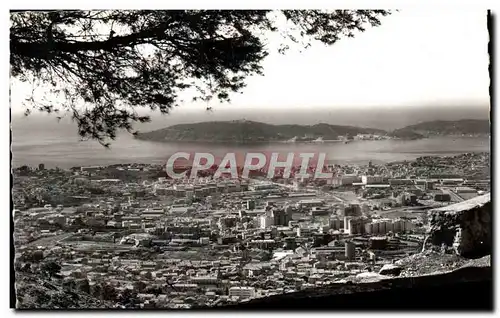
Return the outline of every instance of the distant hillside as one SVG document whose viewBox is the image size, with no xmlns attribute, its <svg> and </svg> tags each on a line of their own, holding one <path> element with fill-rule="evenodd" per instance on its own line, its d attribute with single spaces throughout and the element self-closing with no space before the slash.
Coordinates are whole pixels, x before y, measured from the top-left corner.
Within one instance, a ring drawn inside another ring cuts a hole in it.
<svg viewBox="0 0 500 318">
<path fill-rule="evenodd" d="M 347 136 L 354 136 L 358 134 L 374 134 L 387 135 L 386 131 L 378 129 L 322 124 L 310 125 L 275 125 L 251 121 L 241 120 L 237 121 L 204 122 L 191 124 L 181 124 L 149 132 L 137 134 L 136 138 L 144 140 L 159 141 L 225 142 L 247 143 L 256 142 L 285 141 L 295 138 L 299 141 L 313 140 L 321 137 L 323 140 L 332 140 Z"/>
<path fill-rule="evenodd" d="M 417 133 L 410 129 L 402 128 L 403 129 L 398 129 L 393 131 L 388 134 L 391 137 L 402 139 L 411 140 L 420 139 L 425 138 L 425 136 L 421 134 Z"/>
<path fill-rule="evenodd" d="M 236 121 L 221 121 L 180 124 L 157 130 L 138 134 L 137 139 L 153 141 L 216 142 L 247 143 L 281 141 L 285 141 L 293 139 L 297 141 L 310 141 L 320 138 L 324 140 L 335 140 L 346 137 L 351 138 L 359 134 L 369 134 L 386 135 L 397 138 L 410 140 L 436 136 L 471 136 L 486 135 L 490 133 L 489 120 L 430 121 L 409 126 L 389 132 L 379 129 L 350 126 L 323 124 L 309 125 L 275 125 L 252 121 L 238 120 Z"/>
<path fill-rule="evenodd" d="M 441 136 L 459 136 L 463 135 L 470 136 L 485 135 L 490 134 L 490 125 L 489 120 L 473 120 L 465 119 L 467 120 L 449 121 L 433 121 L 420 123 L 415 125 L 411 125 L 391 132 L 390 135 L 395 137 L 417 139 L 422 137 Z"/>
</svg>

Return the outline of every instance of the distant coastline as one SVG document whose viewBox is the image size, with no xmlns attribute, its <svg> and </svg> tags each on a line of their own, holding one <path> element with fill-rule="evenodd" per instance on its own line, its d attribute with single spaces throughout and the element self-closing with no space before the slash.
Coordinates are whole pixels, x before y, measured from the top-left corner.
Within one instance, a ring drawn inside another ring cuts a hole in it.
<svg viewBox="0 0 500 318">
<path fill-rule="evenodd" d="M 407 140 L 414 140 L 439 136 L 464 137 L 487 137 L 490 133 L 490 124 L 488 120 L 475 120 L 465 119 L 456 121 L 441 121 L 425 122 L 390 131 L 380 129 L 326 124 L 306 125 L 275 125 L 252 121 L 243 120 L 193 123 L 194 124 L 180 124 L 148 132 L 136 134 L 135 138 L 141 140 L 167 142 L 190 142 L 244 144 L 256 144 L 273 142 L 286 143 L 325 143 L 348 142 L 359 140 L 384 140 L 388 139 Z"/>
</svg>

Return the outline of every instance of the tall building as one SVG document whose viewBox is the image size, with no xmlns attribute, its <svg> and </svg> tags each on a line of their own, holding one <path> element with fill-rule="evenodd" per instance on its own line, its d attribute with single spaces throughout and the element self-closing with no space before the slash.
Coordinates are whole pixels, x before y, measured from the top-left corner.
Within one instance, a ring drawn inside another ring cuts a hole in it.
<svg viewBox="0 0 500 318">
<path fill-rule="evenodd" d="M 345 255 L 346 259 L 351 260 L 353 260 L 355 257 L 355 244 L 352 242 L 351 241 L 347 241 L 345 244 Z"/>
<path fill-rule="evenodd" d="M 393 222 L 393 230 L 395 233 L 399 233 L 403 231 L 404 227 L 404 224 L 402 220 L 396 220 L 394 221 Z"/>
<path fill-rule="evenodd" d="M 344 216 L 350 217 L 354 217 L 361 216 L 362 214 L 362 210 L 360 205 L 358 204 L 350 204 L 350 205 L 344 208 Z"/>
<path fill-rule="evenodd" d="M 273 218 L 266 214 L 267 215 L 262 215 L 260 218 L 260 227 L 261 229 L 265 229 L 270 227 L 274 225 L 274 218 Z"/>
<path fill-rule="evenodd" d="M 411 231 L 415 229 L 416 225 L 410 221 L 408 220 L 402 220 L 401 223 L 401 231 L 406 233 Z"/>
<path fill-rule="evenodd" d="M 286 205 L 285 208 L 284 207 L 288 220 L 287 224 L 285 225 L 288 225 L 288 222 L 292 220 L 293 219 L 293 215 L 294 209 L 291 205 Z"/>
<path fill-rule="evenodd" d="M 339 230 L 344 228 L 344 220 L 342 220 L 338 218 L 331 218 L 329 221 L 329 223 L 330 229 L 335 230 Z"/>
<path fill-rule="evenodd" d="M 425 189 L 428 190 L 433 190 L 434 188 L 434 182 L 428 181 L 425 184 Z"/>
<path fill-rule="evenodd" d="M 367 234 L 371 234 L 374 233 L 374 227 L 372 222 L 365 224 L 365 231 Z"/>
<path fill-rule="evenodd" d="M 255 201 L 253 200 L 247 200 L 246 205 L 247 206 L 247 210 L 254 210 L 256 205 Z"/>
<path fill-rule="evenodd" d="M 273 225 L 271 228 L 271 238 L 273 239 L 277 237 L 278 235 L 278 231 L 277 227 Z"/>
<path fill-rule="evenodd" d="M 365 227 L 366 222 L 367 224 L 367 220 L 362 218 L 358 218 L 346 217 L 344 219 L 344 232 L 349 234 L 350 235 L 360 234 L 364 234 L 366 230 Z"/>
<path fill-rule="evenodd" d="M 284 249 L 289 250 L 293 250 L 298 247 L 297 246 L 296 239 L 293 237 L 286 237 L 284 240 Z"/>
<path fill-rule="evenodd" d="M 351 217 L 349 217 L 345 216 L 344 219 L 344 231 L 345 233 L 349 233 L 349 225 L 350 225 L 349 221 Z"/>
<path fill-rule="evenodd" d="M 272 212 L 272 214 L 274 225 L 283 226 L 287 226 L 289 221 L 291 220 L 290 209 L 288 212 L 284 209 L 273 209 Z"/>
</svg>

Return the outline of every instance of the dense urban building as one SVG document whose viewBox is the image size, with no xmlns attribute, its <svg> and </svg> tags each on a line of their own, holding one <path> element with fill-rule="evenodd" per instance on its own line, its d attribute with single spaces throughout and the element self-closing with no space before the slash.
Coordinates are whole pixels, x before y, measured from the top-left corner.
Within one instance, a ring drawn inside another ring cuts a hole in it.
<svg viewBox="0 0 500 318">
<path fill-rule="evenodd" d="M 145 164 L 81 167 L 70 170 L 48 169 L 41 165 L 36 169 L 15 169 L 13 194 L 15 226 L 16 268 L 28 274 L 47 272 L 47 264 L 54 264 L 54 271 L 65 283 L 80 287 L 100 299 L 115 302 L 126 294 L 131 298 L 127 306 L 142 308 L 188 308 L 198 305 L 214 306 L 326 285 L 350 276 L 378 270 L 397 259 L 420 252 L 427 224 L 426 210 L 465 200 L 489 191 L 489 176 L 479 174 L 489 163 L 487 154 L 469 154 L 453 157 L 424 157 L 412 162 L 362 166 L 330 166 L 340 180 L 327 185 L 275 179 L 272 183 L 259 178 L 214 180 L 210 175 L 196 180 L 165 178 L 161 166 Z M 439 171 L 433 168 L 445 163 L 452 168 Z"/>
</svg>

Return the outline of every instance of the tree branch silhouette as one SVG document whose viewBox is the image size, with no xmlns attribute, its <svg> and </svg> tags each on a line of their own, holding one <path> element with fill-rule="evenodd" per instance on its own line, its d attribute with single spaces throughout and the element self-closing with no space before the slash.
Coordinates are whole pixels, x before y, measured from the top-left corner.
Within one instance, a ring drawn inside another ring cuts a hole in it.
<svg viewBox="0 0 500 318">
<path fill-rule="evenodd" d="M 230 95 L 243 90 L 247 76 L 262 74 L 261 62 L 270 53 L 263 32 L 283 32 L 283 39 L 308 47 L 311 41 L 318 41 L 330 46 L 343 37 L 353 37 L 355 33 L 364 31 L 368 25 L 379 26 L 381 17 L 391 14 L 386 10 L 342 10 L 330 11 L 310 10 L 270 11 L 230 10 L 140 11 L 117 10 L 93 11 L 18 11 L 11 11 L 10 44 L 10 56 L 11 76 L 25 82 L 33 78 L 48 87 L 48 94 L 54 99 L 49 103 L 30 98 L 28 104 L 30 108 L 45 112 L 68 112 L 77 124 L 79 134 L 82 138 L 98 140 L 103 146 L 109 146 L 106 140 L 115 138 L 118 130 L 124 129 L 134 134 L 132 123 L 150 121 L 150 116 L 139 116 L 136 109 L 143 108 L 166 114 L 174 107 L 180 104 L 179 94 L 184 91 L 195 91 L 193 100 L 201 99 L 208 102 L 214 98 L 224 102 L 230 101 Z M 287 28 L 278 23 L 280 17 L 286 21 Z M 283 54 L 290 45 L 286 45 L 280 49 Z"/>
</svg>

